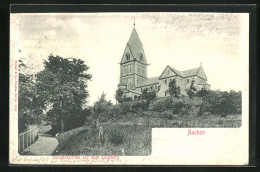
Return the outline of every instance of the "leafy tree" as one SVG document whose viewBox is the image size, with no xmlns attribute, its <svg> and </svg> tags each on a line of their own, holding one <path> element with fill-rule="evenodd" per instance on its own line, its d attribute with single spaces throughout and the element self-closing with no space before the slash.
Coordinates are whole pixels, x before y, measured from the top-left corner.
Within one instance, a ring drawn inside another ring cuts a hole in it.
<svg viewBox="0 0 260 172">
<path fill-rule="evenodd" d="M 115 97 L 117 101 L 121 104 L 124 100 L 123 90 L 119 88 L 118 88 L 116 92 L 116 93 Z"/>
<path fill-rule="evenodd" d="M 209 91 L 203 88 L 202 89 L 196 92 L 196 95 L 199 97 L 203 97 L 207 96 L 208 92 Z"/>
<path fill-rule="evenodd" d="M 146 88 L 142 90 L 142 94 L 141 95 L 142 99 L 147 101 L 147 102 L 149 105 L 151 101 L 153 101 L 156 97 L 156 93 L 154 92 L 148 92 L 148 89 Z"/>
<path fill-rule="evenodd" d="M 187 93 L 190 99 L 194 99 L 193 98 L 195 95 L 197 90 L 194 86 L 194 80 L 192 80 L 190 87 L 187 91 Z"/>
<path fill-rule="evenodd" d="M 28 67 L 20 60 L 19 61 L 19 88 L 18 99 L 19 103 L 18 112 L 18 128 L 19 132 L 22 132 L 27 129 L 29 125 L 38 124 L 41 122 L 43 111 L 42 113 L 43 106 L 42 102 L 40 100 L 36 90 L 35 83 L 33 79 L 33 75 L 23 73 L 23 70 Z"/>
<path fill-rule="evenodd" d="M 95 102 L 93 108 L 94 114 L 98 119 L 103 113 L 107 113 L 109 109 L 110 106 L 112 106 L 112 104 L 110 100 L 108 102 L 106 99 L 106 94 L 103 92 L 101 96 L 98 100 L 98 101 Z"/>
<path fill-rule="evenodd" d="M 87 73 L 89 66 L 85 65 L 83 60 L 72 58 L 64 58 L 57 56 L 50 55 L 48 59 L 44 61 L 44 65 L 45 69 L 37 74 L 37 84 L 36 86 L 39 91 L 41 99 L 44 101 L 46 107 L 50 107 L 49 113 L 47 113 L 49 120 L 56 124 L 59 122 L 60 124 L 61 132 L 64 132 L 64 120 L 68 120 L 72 118 L 76 119 L 77 115 L 81 114 L 83 106 L 88 96 L 87 85 L 87 81 L 91 79 L 93 76 Z"/>
<path fill-rule="evenodd" d="M 176 81 L 174 78 L 169 84 L 169 92 L 171 96 L 171 100 L 173 96 L 174 97 L 179 98 L 180 96 L 180 87 L 176 85 Z"/>
</svg>

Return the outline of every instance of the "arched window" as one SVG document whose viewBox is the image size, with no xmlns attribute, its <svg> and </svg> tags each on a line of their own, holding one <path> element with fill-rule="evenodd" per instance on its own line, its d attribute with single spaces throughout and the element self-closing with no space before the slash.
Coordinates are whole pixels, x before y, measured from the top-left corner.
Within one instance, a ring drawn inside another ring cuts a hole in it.
<svg viewBox="0 0 260 172">
<path fill-rule="evenodd" d="M 165 96 L 167 96 L 167 92 L 165 90 Z"/>
<path fill-rule="evenodd" d="M 141 52 L 139 56 L 140 57 L 140 61 L 143 61 L 143 54 Z"/>
<path fill-rule="evenodd" d="M 189 83 L 189 79 L 187 79 L 187 83 Z"/>
<path fill-rule="evenodd" d="M 165 84 L 167 84 L 167 80 L 165 80 Z"/>
<path fill-rule="evenodd" d="M 126 59 L 129 60 L 130 60 L 130 54 L 128 53 L 126 53 Z"/>
</svg>

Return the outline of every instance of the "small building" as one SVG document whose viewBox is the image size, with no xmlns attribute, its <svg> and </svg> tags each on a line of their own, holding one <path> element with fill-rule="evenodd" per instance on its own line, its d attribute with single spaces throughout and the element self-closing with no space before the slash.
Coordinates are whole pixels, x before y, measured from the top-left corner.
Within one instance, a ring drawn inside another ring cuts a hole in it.
<svg viewBox="0 0 260 172">
<path fill-rule="evenodd" d="M 180 87 L 182 95 L 186 95 L 186 91 L 190 86 L 194 79 L 194 85 L 197 90 L 201 90 L 202 88 L 208 90 L 210 89 L 210 85 L 207 82 L 207 78 L 202 66 L 202 65 L 196 68 L 183 71 L 180 71 L 168 65 L 163 71 L 159 77 L 147 78 L 147 67 L 148 65 L 145 53 L 140 39 L 134 26 L 131 35 L 127 43 L 120 63 L 120 82 L 117 88 L 123 89 L 124 95 L 127 97 L 131 97 L 134 99 L 141 95 L 143 89 L 147 88 L 149 91 L 156 92 L 157 97 L 162 97 L 169 96 L 168 86 L 171 81 L 175 78 L 176 85 Z"/>
</svg>

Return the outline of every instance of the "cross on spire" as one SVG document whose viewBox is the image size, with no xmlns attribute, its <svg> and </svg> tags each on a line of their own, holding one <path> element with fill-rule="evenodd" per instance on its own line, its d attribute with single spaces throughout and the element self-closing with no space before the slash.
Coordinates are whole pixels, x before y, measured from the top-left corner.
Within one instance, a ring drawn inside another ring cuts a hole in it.
<svg viewBox="0 0 260 172">
<path fill-rule="evenodd" d="M 135 29 L 135 17 L 134 19 L 134 25 L 133 23 Z"/>
</svg>

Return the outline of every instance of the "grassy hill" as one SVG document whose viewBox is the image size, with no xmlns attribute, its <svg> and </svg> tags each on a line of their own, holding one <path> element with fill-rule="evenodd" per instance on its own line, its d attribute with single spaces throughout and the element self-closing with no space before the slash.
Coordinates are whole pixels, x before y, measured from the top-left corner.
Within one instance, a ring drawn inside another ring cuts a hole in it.
<svg viewBox="0 0 260 172">
<path fill-rule="evenodd" d="M 57 155 L 110 155 L 143 156 L 151 155 L 151 148 L 152 128 L 236 128 L 241 126 L 241 114 L 234 113 L 223 116 L 222 114 L 214 114 L 206 113 L 202 115 L 198 115 L 202 104 L 202 98 L 198 97 L 191 99 L 185 97 L 178 99 L 173 98 L 173 101 L 169 101 L 169 98 L 160 98 L 150 103 L 149 107 L 145 110 L 142 110 L 142 102 L 138 101 L 126 102 L 122 105 L 113 105 L 100 117 L 101 125 L 106 132 L 105 137 L 105 143 L 103 147 L 99 140 L 98 134 L 98 130 L 94 127 L 90 125 L 83 126 L 60 134 L 58 136 L 59 144 L 54 154 Z"/>
</svg>

